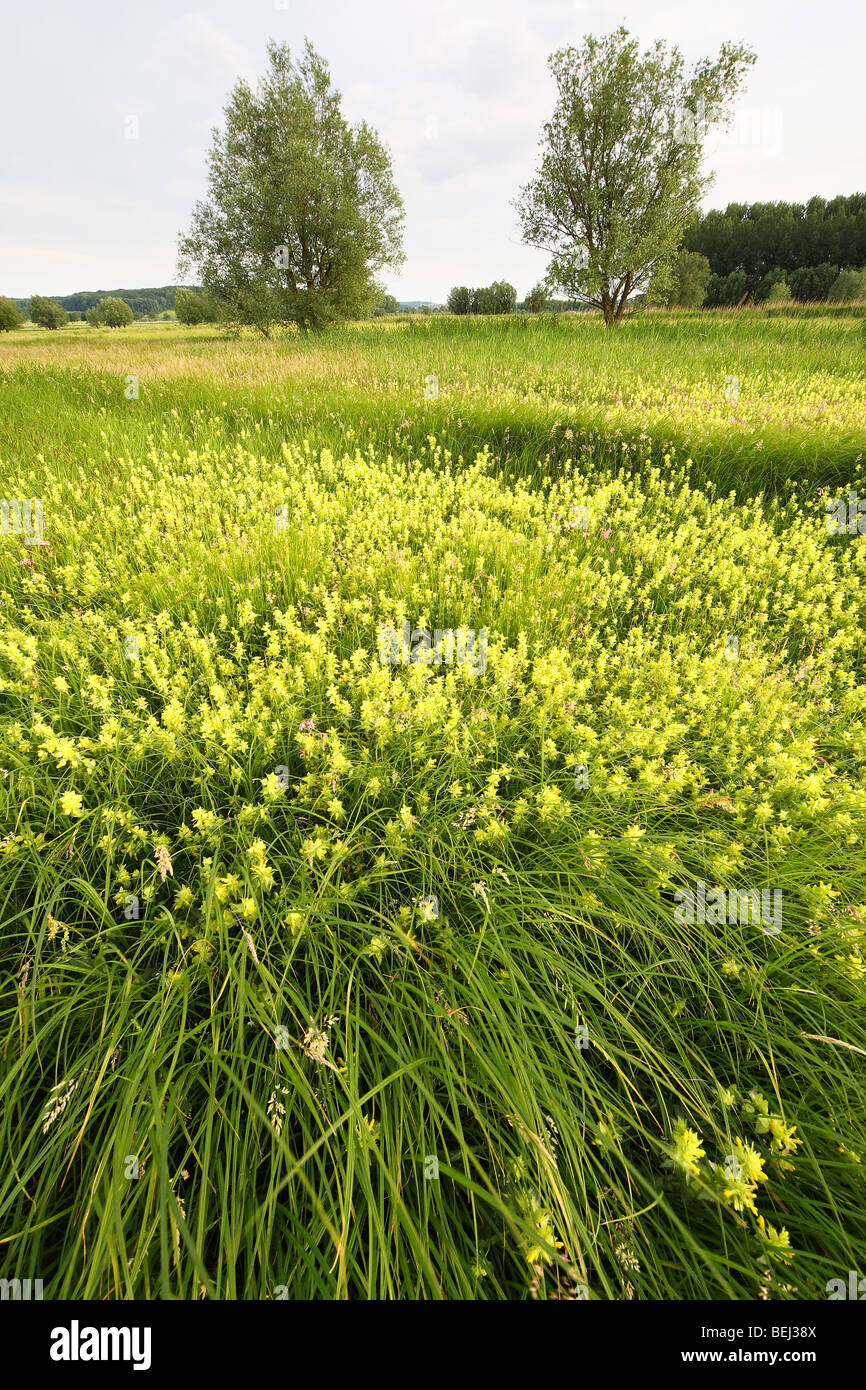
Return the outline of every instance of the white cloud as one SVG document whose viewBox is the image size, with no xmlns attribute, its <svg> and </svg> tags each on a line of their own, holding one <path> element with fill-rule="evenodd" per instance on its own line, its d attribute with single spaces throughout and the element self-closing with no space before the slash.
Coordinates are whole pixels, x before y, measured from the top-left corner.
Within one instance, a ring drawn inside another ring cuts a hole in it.
<svg viewBox="0 0 866 1390">
<path fill-rule="evenodd" d="M 238 79 L 243 78 L 252 83 L 256 80 L 255 62 L 250 51 L 234 39 L 228 31 L 218 28 L 204 15 L 198 12 L 191 12 L 181 16 L 164 30 L 159 39 L 160 54 L 185 80 L 194 82 L 219 95 L 227 95 Z M 169 45 L 167 55 L 164 48 L 165 43 Z"/>
</svg>

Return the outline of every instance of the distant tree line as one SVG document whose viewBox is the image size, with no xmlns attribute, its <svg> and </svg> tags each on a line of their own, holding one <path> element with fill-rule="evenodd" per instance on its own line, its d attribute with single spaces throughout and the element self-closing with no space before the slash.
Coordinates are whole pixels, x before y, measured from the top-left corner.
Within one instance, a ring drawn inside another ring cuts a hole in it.
<svg viewBox="0 0 866 1390">
<path fill-rule="evenodd" d="M 804 204 L 773 203 L 731 204 L 723 211 L 711 211 L 692 220 L 685 228 L 678 253 L 660 276 L 652 275 L 640 302 L 671 307 L 717 307 L 792 300 L 846 302 L 866 297 L 866 193 L 827 199 L 815 196 Z M 448 299 L 448 311 L 457 314 L 512 312 L 517 307 L 512 287 L 498 281 L 486 289 L 453 288 Z M 587 307 L 583 302 L 550 300 L 546 284 L 535 285 L 521 306 L 529 313 Z"/>
<path fill-rule="evenodd" d="M 100 295 L 96 293 L 84 292 L 60 299 L 37 295 L 24 299 L 13 299 L 0 296 L 0 331 L 8 331 L 22 326 L 25 321 L 49 330 L 55 330 L 73 322 L 85 320 L 94 327 L 121 327 L 133 322 L 136 316 L 129 302 L 118 295 Z M 85 311 L 65 308 L 64 300 L 92 301 Z M 163 318 L 173 316 L 174 310 L 164 310 L 156 316 Z"/>
<path fill-rule="evenodd" d="M 593 307 L 585 301 L 551 297 L 549 290 L 543 283 L 538 283 L 529 291 L 522 302 L 517 302 L 515 287 L 501 280 L 481 289 L 471 289 L 465 286 L 455 286 L 449 293 L 445 311 L 455 314 L 508 314 L 516 312 L 534 313 L 572 311 L 590 311 Z"/>
<path fill-rule="evenodd" d="M 385 292 L 376 306 L 372 310 L 373 317 L 382 317 L 388 315 L 395 314 L 400 312 L 400 306 L 397 298 Z"/>
<path fill-rule="evenodd" d="M 84 318 L 87 311 L 107 298 L 119 298 L 128 304 L 135 318 L 155 318 L 167 311 L 174 311 L 176 287 L 172 285 L 159 288 L 128 289 L 118 289 L 111 291 L 77 292 L 64 296 L 56 296 L 53 301 L 66 311 L 72 320 Z M 24 298 L 12 300 L 20 313 L 28 313 L 30 300 Z"/>
<path fill-rule="evenodd" d="M 19 327 L 26 320 L 47 328 L 57 328 L 69 322 L 85 320 L 94 326 L 120 326 L 135 319 L 176 317 L 182 324 L 218 323 L 224 319 L 224 307 L 213 295 L 197 288 L 168 286 L 158 290 L 122 290 L 111 292 L 81 292 L 49 299 L 43 296 L 19 299 L 0 297 L 0 332 Z M 383 292 L 372 312 L 375 318 L 401 312 L 400 304 L 394 296 Z M 432 312 L 429 307 L 415 312 Z"/>
<path fill-rule="evenodd" d="M 165 311 L 174 309 L 175 301 L 176 287 L 172 285 L 159 288 L 129 289 L 117 289 L 110 291 L 80 292 L 61 298 L 60 303 L 68 310 L 75 310 L 84 313 L 106 298 L 116 298 L 121 299 L 128 304 L 135 318 L 154 318 Z"/>
<path fill-rule="evenodd" d="M 749 302 L 818 301 L 845 302 L 866 297 L 866 193 L 827 199 L 815 197 L 805 204 L 767 203 L 730 205 L 723 211 L 709 211 L 687 226 L 670 275 L 662 284 L 651 278 L 645 295 L 634 296 L 629 303 L 687 307 L 723 307 Z M 0 332 L 19 327 L 25 319 L 51 330 L 83 318 L 98 326 L 119 326 L 134 319 L 177 317 L 183 324 L 216 323 L 224 318 L 224 308 L 215 296 L 196 287 L 171 287 L 79 292 L 59 297 L 0 298 Z M 538 283 L 519 304 L 514 287 L 503 280 L 484 287 L 455 286 L 448 295 L 447 311 L 456 314 L 508 314 L 520 309 L 530 313 L 588 309 L 586 301 L 551 298 L 546 284 Z M 371 313 L 376 317 L 402 312 L 396 297 L 382 292 Z M 433 312 L 428 306 L 412 312 Z"/>
<path fill-rule="evenodd" d="M 507 314 L 515 311 L 517 299 L 515 287 L 504 281 L 497 281 L 486 287 L 471 289 L 465 286 L 455 286 L 449 293 L 447 304 L 448 311 L 455 314 Z"/>
<path fill-rule="evenodd" d="M 699 217 L 684 230 L 682 250 L 706 257 L 710 270 L 703 302 L 706 307 L 740 304 L 748 299 L 758 302 L 786 296 L 774 288 L 784 283 L 792 298 L 802 301 L 857 298 L 864 292 L 862 270 L 866 265 L 866 193 L 828 199 L 814 197 L 804 204 L 773 203 L 729 204 L 724 211 L 711 211 Z"/>
</svg>

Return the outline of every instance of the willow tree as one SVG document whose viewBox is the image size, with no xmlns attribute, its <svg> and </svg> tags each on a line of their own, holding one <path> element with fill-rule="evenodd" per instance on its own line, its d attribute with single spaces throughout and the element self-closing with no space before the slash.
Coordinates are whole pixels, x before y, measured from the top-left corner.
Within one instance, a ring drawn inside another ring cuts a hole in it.
<svg viewBox="0 0 866 1390">
<path fill-rule="evenodd" d="M 629 295 L 652 280 L 659 290 L 670 277 L 683 230 L 713 179 L 702 173 L 703 146 L 710 127 L 730 123 L 732 104 L 756 55 L 741 44 L 723 44 L 717 60 L 703 59 L 687 74 L 681 52 L 659 41 L 641 56 L 636 42 L 623 27 L 601 38 L 586 36 L 581 47 L 556 50 L 548 62 L 559 91 L 553 115 L 542 129 L 539 167 L 516 201 L 525 241 L 552 254 L 547 283 L 572 299 L 599 306 L 608 325 L 621 321 Z"/>
<path fill-rule="evenodd" d="M 238 81 L 225 108 L 224 130 L 215 130 L 210 154 L 208 198 L 195 206 L 190 232 L 180 238 L 179 265 L 182 279 L 190 276 L 220 303 L 227 321 L 257 326 L 266 336 L 274 325 L 294 323 L 306 329 L 365 312 L 383 292 L 374 277 L 378 269 L 402 263 L 403 204 L 394 181 L 389 152 L 366 122 L 350 125 L 342 114 L 340 93 L 332 87 L 328 66 L 307 40 L 303 56 L 294 62 L 287 44 L 268 43 L 270 68 L 254 92 L 246 81 Z"/>
</svg>

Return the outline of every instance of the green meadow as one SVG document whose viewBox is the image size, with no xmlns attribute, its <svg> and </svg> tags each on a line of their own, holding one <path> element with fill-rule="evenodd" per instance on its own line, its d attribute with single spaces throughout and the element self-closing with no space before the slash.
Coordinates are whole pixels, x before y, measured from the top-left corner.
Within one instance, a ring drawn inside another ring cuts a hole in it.
<svg viewBox="0 0 866 1390">
<path fill-rule="evenodd" d="M 610 332 L 592 316 L 398 317 L 315 335 L 235 336 L 172 324 L 9 332 L 0 343 L 0 973 L 0 1276 L 44 1279 L 47 1297 L 99 1299 L 825 1299 L 827 1282 L 862 1268 L 866 1243 L 866 850 L 866 552 L 855 509 L 866 493 L 866 310 L 816 308 L 643 313 Z M 832 533 L 826 504 L 851 493 L 851 527 Z"/>
</svg>

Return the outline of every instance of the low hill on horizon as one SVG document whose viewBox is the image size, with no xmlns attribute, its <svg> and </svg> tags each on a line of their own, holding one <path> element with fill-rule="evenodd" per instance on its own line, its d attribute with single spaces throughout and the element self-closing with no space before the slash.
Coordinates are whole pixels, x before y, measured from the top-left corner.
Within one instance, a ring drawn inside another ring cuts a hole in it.
<svg viewBox="0 0 866 1390">
<path fill-rule="evenodd" d="M 106 297 L 118 297 L 128 303 L 136 316 L 153 316 L 174 308 L 176 284 L 155 288 L 120 289 L 87 291 L 80 291 L 67 295 L 47 296 L 54 299 L 68 312 L 85 312 Z M 30 297 L 12 299 L 19 310 L 26 313 Z"/>
<path fill-rule="evenodd" d="M 161 287 L 80 291 L 65 295 L 52 295 L 48 297 L 56 300 L 68 313 L 84 313 L 106 297 L 118 297 L 128 303 L 136 317 L 156 317 L 167 310 L 174 310 L 177 285 L 169 285 Z M 434 309 L 444 307 L 432 301 L 411 300 L 399 302 L 399 310 L 403 311 L 424 308 Z M 12 299 L 19 311 L 26 315 L 30 296 Z M 201 293 L 200 287 L 190 286 L 196 292 Z"/>
</svg>

